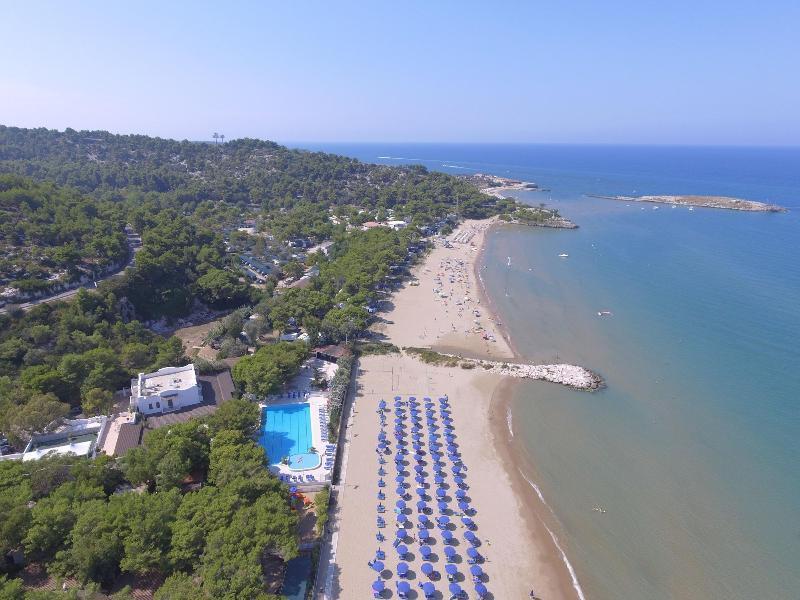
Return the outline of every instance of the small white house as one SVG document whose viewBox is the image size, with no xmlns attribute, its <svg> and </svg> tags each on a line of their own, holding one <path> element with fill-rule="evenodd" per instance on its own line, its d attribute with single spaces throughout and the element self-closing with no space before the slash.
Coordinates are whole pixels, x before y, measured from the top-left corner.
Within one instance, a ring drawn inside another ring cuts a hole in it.
<svg viewBox="0 0 800 600">
<path fill-rule="evenodd" d="M 131 380 L 131 393 L 130 408 L 131 412 L 138 411 L 146 415 L 170 412 L 200 403 L 202 399 L 200 387 L 198 383 L 194 365 L 190 364 L 182 367 L 167 367 L 150 374 L 139 373 L 139 377 Z"/>
</svg>

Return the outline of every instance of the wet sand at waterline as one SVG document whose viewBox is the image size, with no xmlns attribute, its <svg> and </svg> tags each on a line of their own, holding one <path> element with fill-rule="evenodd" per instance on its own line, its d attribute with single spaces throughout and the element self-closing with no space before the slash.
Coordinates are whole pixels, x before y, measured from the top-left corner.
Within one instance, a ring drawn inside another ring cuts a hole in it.
<svg viewBox="0 0 800 600">
<path fill-rule="evenodd" d="M 397 554 L 392 545 L 395 530 L 392 510 L 398 497 L 394 486 L 394 464 L 387 456 L 385 543 L 376 542 L 378 460 L 375 450 L 380 425 L 376 407 L 382 398 L 391 406 L 394 396 L 449 397 L 459 446 L 467 472 L 470 502 L 475 509 L 476 534 L 483 543 L 478 549 L 487 561 L 481 565 L 487 576 L 485 584 L 494 599 L 528 598 L 531 590 L 546 600 L 577 597 L 561 554 L 535 511 L 538 500 L 532 490 L 521 487 L 519 471 L 508 443 L 503 397 L 509 392 L 509 379 L 475 369 L 430 366 L 406 355 L 364 356 L 359 362 L 359 371 L 348 435 L 349 443 L 337 510 L 338 534 L 333 596 L 344 599 L 368 597 L 376 574 L 367 564 L 380 546 L 386 553 L 385 566 L 394 576 L 386 583 L 395 598 Z M 513 353 L 501 334 L 479 293 L 473 268 L 490 221 L 468 221 L 450 237 L 452 248 L 437 246 L 414 271 L 420 286 L 407 286 L 392 297 L 394 308 L 383 316 L 394 323 L 379 326 L 388 341 L 402 347 L 446 347 L 472 356 L 497 359 L 513 357 Z M 418 591 L 418 583 L 428 579 L 420 572 L 421 559 L 415 543 L 407 544 L 413 556 L 407 561 L 414 576 L 411 589 Z M 472 598 L 474 594 L 466 561 L 457 564 L 460 573 L 468 579 L 460 583 Z M 433 551 L 440 556 L 433 568 L 443 573 L 442 542 L 436 531 Z M 438 591 L 447 597 L 447 579 L 434 582 Z M 455 549 L 465 559 L 464 540 Z M 459 522 L 455 536 L 460 539 L 464 528 Z M 416 511 L 409 517 L 416 522 Z"/>
</svg>

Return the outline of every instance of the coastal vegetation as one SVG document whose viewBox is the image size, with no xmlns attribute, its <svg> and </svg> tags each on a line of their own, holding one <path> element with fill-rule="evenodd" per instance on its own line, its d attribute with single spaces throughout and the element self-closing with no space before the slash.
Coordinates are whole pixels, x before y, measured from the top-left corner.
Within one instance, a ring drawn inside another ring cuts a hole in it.
<svg viewBox="0 0 800 600">
<path fill-rule="evenodd" d="M 297 516 L 290 508 L 288 492 L 267 470 L 264 450 L 250 438 L 258 423 L 258 406 L 243 400 L 229 400 L 213 416 L 148 432 L 142 446 L 131 450 L 120 464 L 105 456 L 92 460 L 69 457 L 45 458 L 32 469 L 28 463 L 0 461 L 0 503 L 4 516 L 0 530 L 0 551 L 3 555 L 22 546 L 28 560 L 45 565 L 49 575 L 73 578 L 89 588 L 94 584 L 109 586 L 121 575 L 166 580 L 156 597 L 253 599 L 266 598 L 261 561 L 266 552 L 286 560 L 298 555 Z M 24 592 L 14 580 L 0 581 L 0 597 L 41 598 L 34 592 Z M 205 481 L 203 487 L 193 492 L 190 482 Z M 74 597 L 59 591 L 52 598 Z"/>
<path fill-rule="evenodd" d="M 112 202 L 88 197 L 74 190 L 47 183 L 38 183 L 20 176 L 0 175 L 0 284 L 9 285 L 5 296 L 8 301 L 18 295 L 27 295 L 72 282 L 82 277 L 92 278 L 114 265 L 124 263 L 129 251 L 124 230 L 123 210 Z"/>
<path fill-rule="evenodd" d="M 35 434 L 57 426 L 68 413 L 101 414 L 111 409 L 114 395 L 138 373 L 188 362 L 181 339 L 169 335 L 179 320 L 203 313 L 220 322 L 207 333 L 208 342 L 218 350 L 216 358 L 194 358 L 201 373 L 222 370 L 221 359 L 237 357 L 231 373 L 241 393 L 260 397 L 277 392 L 297 372 L 313 345 L 354 341 L 367 329 L 386 294 L 397 287 L 426 250 L 426 235 L 448 232 L 463 217 L 478 218 L 518 212 L 515 201 L 487 196 L 466 181 L 417 166 L 386 167 L 323 153 L 299 151 L 260 140 L 239 140 L 219 146 L 103 132 L 28 130 L 0 126 L 0 205 L 6 262 L 0 262 L 5 287 L 33 289 L 57 275 L 71 281 L 86 274 L 90 279 L 128 258 L 130 229 L 142 238 L 132 266 L 91 290 L 80 289 L 70 301 L 56 301 L 0 312 L 0 431 L 18 448 Z M 0 551 L 22 551 L 54 577 L 74 577 L 83 584 L 108 586 L 122 575 L 164 579 L 156 598 L 266 598 L 260 560 L 268 553 L 287 559 L 297 554 L 296 522 L 282 485 L 267 472 L 264 452 L 252 439 L 258 417 L 257 406 L 242 399 L 224 403 L 212 417 L 154 430 L 122 459 L 46 459 L 31 470 L 16 462 L 0 462 Z M 355 360 L 344 355 L 330 387 L 330 436 L 336 437 Z M 392 344 L 360 343 L 363 353 L 398 353 Z M 459 364 L 459 360 L 418 348 L 424 359 Z M 19 588 L 12 577 L 0 589 Z"/>
</svg>

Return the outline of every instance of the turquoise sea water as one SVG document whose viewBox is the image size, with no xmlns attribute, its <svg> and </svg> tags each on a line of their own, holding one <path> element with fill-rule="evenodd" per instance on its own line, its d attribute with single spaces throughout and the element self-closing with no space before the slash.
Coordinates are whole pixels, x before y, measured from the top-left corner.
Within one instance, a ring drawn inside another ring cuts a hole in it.
<svg viewBox="0 0 800 600">
<path fill-rule="evenodd" d="M 550 202 L 582 226 L 575 232 L 506 227 L 489 236 L 483 276 L 493 300 L 519 351 L 529 359 L 576 362 L 602 373 L 609 387 L 596 394 L 577 393 L 549 384 L 523 383 L 512 404 L 513 432 L 534 465 L 531 476 L 554 511 L 553 524 L 588 599 L 800 598 L 800 149 L 687 148 L 571 146 L 327 145 L 325 149 L 383 163 L 420 162 L 433 169 L 456 173 L 480 171 L 535 181 L 551 191 L 526 193 L 520 198 L 531 203 Z M 789 214 L 767 214 L 634 205 L 584 197 L 588 194 L 718 194 L 770 201 L 794 208 Z M 610 310 L 614 316 L 598 317 L 599 310 Z"/>
</svg>

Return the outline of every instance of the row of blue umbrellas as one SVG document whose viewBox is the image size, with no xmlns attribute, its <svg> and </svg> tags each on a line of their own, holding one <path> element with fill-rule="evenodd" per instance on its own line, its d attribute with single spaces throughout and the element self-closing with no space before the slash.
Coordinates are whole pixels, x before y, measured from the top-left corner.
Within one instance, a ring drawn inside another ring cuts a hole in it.
<svg viewBox="0 0 800 600">
<path fill-rule="evenodd" d="M 482 558 L 475 547 L 481 543 L 472 531 L 476 526 L 468 514 L 475 514 L 467 501 L 466 485 L 463 471 L 467 470 L 461 461 L 447 398 L 440 398 L 440 413 L 445 430 L 446 451 L 448 458 L 454 465 L 450 468 L 457 488 L 454 493 L 460 510 L 467 514 L 460 518 L 467 530 L 463 536 L 471 545 L 466 549 L 476 593 L 482 598 L 487 592 L 481 580 L 484 571 L 475 563 Z M 451 521 L 445 513 L 449 510 L 447 499 L 450 491 L 446 489 L 442 446 L 432 402 L 426 397 L 426 421 L 430 430 L 428 441 L 435 474 L 433 481 L 437 485 L 435 495 L 440 514 L 435 520 L 445 543 L 443 550 L 448 561 L 445 571 L 450 581 L 449 590 L 453 597 L 463 597 L 463 591 L 455 580 L 458 576 L 457 566 L 451 562 L 457 554 L 456 550 L 451 544 L 454 540 L 454 534 L 447 528 Z M 395 455 L 397 492 L 401 499 L 396 502 L 397 521 L 400 526 L 396 534 L 395 547 L 401 560 L 396 570 L 401 579 L 408 575 L 409 567 L 404 561 L 409 551 L 404 542 L 409 535 L 404 527 L 410 521 L 403 511 L 409 506 L 405 501 L 411 499 L 406 488 L 405 459 L 409 454 L 405 428 L 406 412 L 402 400 L 399 396 L 394 398 L 396 412 L 394 433 L 399 451 Z M 434 526 L 425 513 L 428 509 L 425 471 L 423 439 L 419 403 L 411 396 L 408 403 L 412 424 L 411 430 L 414 452 L 414 481 L 420 486 L 415 489 L 421 499 L 415 504 L 420 515 L 418 537 L 421 544 L 429 540 L 429 529 Z M 378 437 L 377 450 L 381 464 L 386 463 L 381 454 L 389 454 L 389 443 L 387 435 L 382 429 Z M 398 596 L 405 598 L 410 591 L 410 583 L 401 580 L 397 585 Z M 431 582 L 419 583 L 425 598 L 433 596 L 435 589 Z M 373 583 L 374 595 L 379 598 L 385 587 L 380 578 Z M 425 561 L 422 565 L 422 573 L 429 576 L 435 572 L 432 564 Z M 421 545 L 420 552 L 424 560 L 430 558 L 432 552 L 429 546 Z M 386 402 L 382 399 L 379 404 L 382 426 L 385 422 Z M 385 487 L 385 469 L 379 466 L 379 488 Z M 380 560 L 371 562 L 372 567 L 381 574 L 384 565 Z M 379 490 L 379 499 L 384 495 Z"/>
</svg>

